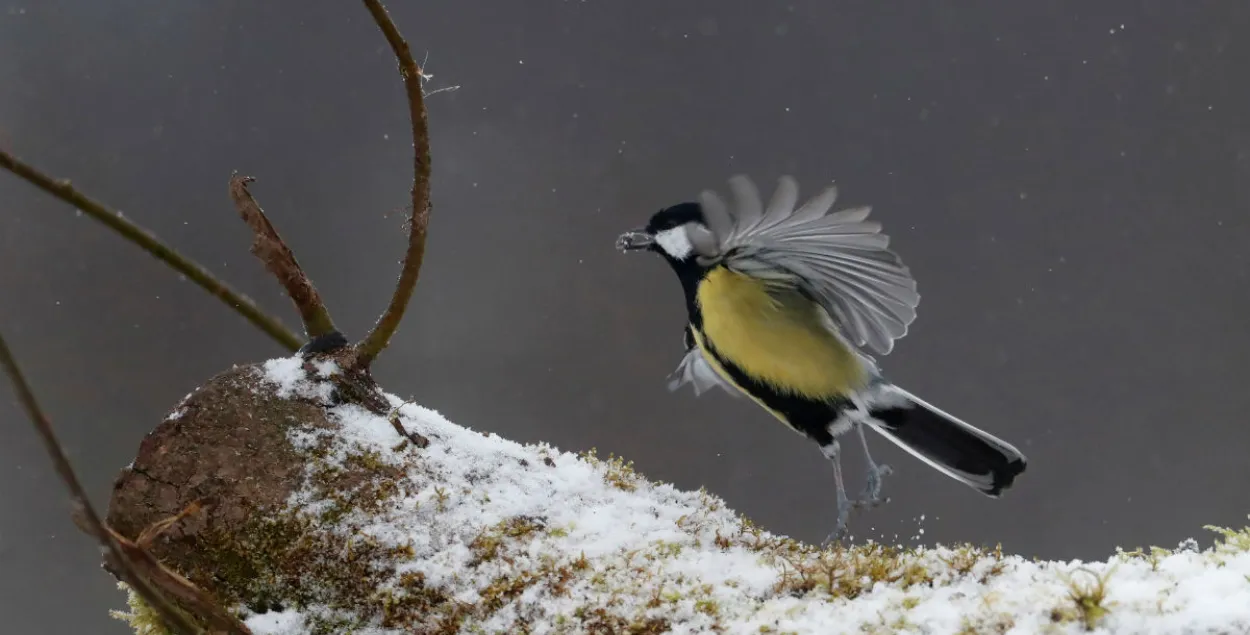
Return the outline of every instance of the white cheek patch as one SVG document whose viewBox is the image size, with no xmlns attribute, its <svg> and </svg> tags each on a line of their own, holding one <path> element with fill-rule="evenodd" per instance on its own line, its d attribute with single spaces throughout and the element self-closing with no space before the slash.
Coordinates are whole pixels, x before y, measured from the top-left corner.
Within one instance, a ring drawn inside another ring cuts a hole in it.
<svg viewBox="0 0 1250 635">
<path fill-rule="evenodd" d="M 664 230 L 656 234 L 655 239 L 656 243 L 670 256 L 678 260 L 686 259 L 693 251 L 693 246 L 684 226 Z"/>
</svg>

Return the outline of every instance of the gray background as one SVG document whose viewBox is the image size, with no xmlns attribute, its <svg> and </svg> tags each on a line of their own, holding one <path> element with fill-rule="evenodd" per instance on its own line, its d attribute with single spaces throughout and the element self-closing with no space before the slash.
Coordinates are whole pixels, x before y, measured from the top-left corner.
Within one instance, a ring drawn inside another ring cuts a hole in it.
<svg viewBox="0 0 1250 635">
<path fill-rule="evenodd" d="M 742 400 L 667 392 L 663 383 L 681 355 L 682 302 L 677 284 L 660 260 L 616 254 L 612 239 L 659 209 L 744 171 L 770 187 L 780 173 L 795 173 L 806 195 L 835 178 L 847 204 L 870 204 L 921 283 L 920 318 L 883 364 L 894 379 L 941 407 L 1016 442 L 1032 459 L 1029 470 L 1003 500 L 987 500 L 876 439 L 875 451 L 899 469 L 886 486 L 894 501 L 854 524 L 859 536 L 1003 544 L 1008 551 L 1050 558 L 1103 557 L 1115 547 L 1209 539 L 1203 523 L 1243 524 L 1250 509 L 1246 378 L 1250 146 L 1247 31 L 1250 5 L 1232 2 L 877 3 L 873 2 L 498 2 L 392 2 L 392 12 L 419 55 L 428 50 L 433 87 L 463 85 L 430 98 L 435 203 L 426 268 L 404 327 L 375 370 L 386 388 L 440 410 L 459 423 L 515 439 L 624 455 L 648 476 L 708 489 L 770 529 L 816 541 L 834 519 L 831 471 L 814 447 Z M 185 3 L 10 0 L 0 6 L 0 139 L 27 159 L 114 205 L 295 324 L 291 306 L 247 250 L 250 237 L 225 196 L 231 169 L 258 176 L 254 191 L 318 284 L 348 336 L 361 337 L 389 297 L 404 241 L 401 223 L 410 176 L 407 112 L 390 52 L 358 2 Z M 98 502 L 143 436 L 179 398 L 219 370 L 280 353 L 268 339 L 203 292 L 96 224 L 7 174 L 0 174 L 0 327 L 10 339 Z M 122 603 L 88 543 L 70 524 L 63 490 L 5 387 L 0 402 L 0 618 L 12 632 L 123 632 L 104 612 Z"/>
</svg>

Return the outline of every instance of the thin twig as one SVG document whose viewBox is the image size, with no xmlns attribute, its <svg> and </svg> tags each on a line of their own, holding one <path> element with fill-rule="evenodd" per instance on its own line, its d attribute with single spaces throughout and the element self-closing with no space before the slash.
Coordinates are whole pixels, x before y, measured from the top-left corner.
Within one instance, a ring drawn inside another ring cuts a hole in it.
<svg viewBox="0 0 1250 635">
<path fill-rule="evenodd" d="M 202 266 L 162 242 L 150 232 L 75 189 L 68 180 L 56 180 L 18 159 L 4 150 L 0 150 L 0 166 L 49 194 L 71 205 L 112 229 L 156 258 L 182 274 L 219 299 L 290 351 L 296 351 L 304 342 L 277 319 L 264 313 L 251 299 L 233 289 Z"/>
<path fill-rule="evenodd" d="M 70 491 L 74 515 L 84 520 L 90 533 L 97 539 L 107 559 L 118 566 L 118 575 L 155 610 L 167 627 L 175 632 L 189 635 L 203 632 L 177 609 L 141 575 L 113 537 L 90 502 L 51 426 L 4 339 L 0 335 L 0 363 L 11 380 L 20 402 L 36 429 L 51 459 L 58 474 Z"/>
<path fill-rule="evenodd" d="M 203 500 L 197 499 L 188 504 L 182 511 L 175 515 L 156 521 L 141 531 L 134 543 L 139 547 L 147 550 L 156 539 L 163 535 L 172 527 L 188 517 L 201 513 L 205 506 Z"/>
<path fill-rule="evenodd" d="M 388 42 L 397 59 L 406 90 L 409 105 L 414 151 L 414 173 L 411 191 L 412 211 L 408 244 L 400 276 L 390 303 L 374 327 L 356 348 L 358 365 L 365 369 L 384 350 L 397 329 L 413 293 L 423 260 L 430 209 L 430 149 L 426 111 L 421 83 L 423 76 L 410 51 L 409 47 L 379 0 L 362 0 Z"/>
<path fill-rule="evenodd" d="M 311 340 L 337 331 L 325 305 L 314 285 L 301 268 L 293 253 L 280 236 L 248 189 L 247 184 L 255 181 L 254 177 L 234 175 L 230 178 L 229 193 L 241 216 L 255 234 L 251 250 L 282 285 L 300 313 L 306 335 Z"/>
<path fill-rule="evenodd" d="M 409 430 L 402 424 L 400 408 L 396 407 L 388 414 L 388 420 L 397 433 L 409 441 L 415 446 L 419 448 L 425 448 L 429 446 L 429 439 L 417 432 Z"/>
<path fill-rule="evenodd" d="M 218 605 L 212 597 L 184 577 L 163 564 L 147 550 L 111 529 L 106 527 L 106 531 L 135 569 L 142 573 L 145 579 L 150 580 L 164 593 L 177 599 L 182 605 L 186 606 L 209 627 L 209 635 L 252 635 L 249 628 Z"/>
<path fill-rule="evenodd" d="M 433 78 L 432 74 L 428 73 L 429 52 L 427 51 L 419 67 L 422 79 L 427 82 Z M 459 85 L 444 87 L 427 92 L 423 90 L 423 97 L 427 98 L 435 94 L 446 92 L 450 92 L 460 89 Z"/>
</svg>

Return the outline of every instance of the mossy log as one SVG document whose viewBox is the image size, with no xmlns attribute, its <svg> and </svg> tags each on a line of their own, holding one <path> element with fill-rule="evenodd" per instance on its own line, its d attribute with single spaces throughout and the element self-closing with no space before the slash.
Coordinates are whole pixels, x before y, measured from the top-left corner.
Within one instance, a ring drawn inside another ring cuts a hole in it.
<svg viewBox="0 0 1250 635">
<path fill-rule="evenodd" d="M 410 626 L 447 597 L 421 592 L 419 579 L 409 579 L 411 601 L 401 604 L 375 592 L 395 577 L 394 568 L 382 564 L 403 559 L 368 541 L 353 541 L 339 521 L 350 511 L 370 511 L 398 492 L 406 477 L 403 469 L 361 452 L 333 464 L 324 461 L 337 428 L 326 409 L 351 403 L 385 417 L 387 404 L 368 375 L 342 373 L 332 356 L 303 362 L 306 374 L 327 380 L 316 389 L 284 393 L 265 381 L 265 370 L 258 364 L 237 366 L 214 377 L 186 397 L 141 443 L 137 458 L 116 478 L 106 521 L 121 534 L 136 541 L 145 529 L 178 516 L 191 506 L 199 508 L 164 528 L 148 545 L 153 554 L 226 605 L 260 613 L 289 606 L 318 605 L 351 613 L 351 621 L 381 617 L 391 626 Z M 314 510 L 291 504 L 299 492 L 316 492 L 319 503 Z M 320 439 L 317 443 L 299 445 L 294 441 L 300 434 Z M 318 624 L 318 631 L 334 632 L 336 624 Z M 396 446 L 410 445 L 409 440 L 396 433 Z"/>
<path fill-rule="evenodd" d="M 186 397 L 142 442 L 137 459 L 118 477 L 107 520 L 118 533 L 141 544 L 264 635 L 378 632 L 391 634 L 520 633 L 580 634 L 889 632 L 928 629 L 938 632 L 1079 632 L 1102 625 L 1115 632 L 1137 632 L 1150 620 L 1166 619 L 1194 631 L 1249 625 L 1250 530 L 1220 530 L 1223 539 L 1212 548 L 1123 552 L 1100 562 L 1043 562 L 969 545 L 910 549 L 870 542 L 822 548 L 765 532 L 704 491 L 690 492 L 643 478 L 621 459 L 560 452 L 543 444 L 523 445 L 450 423 L 436 413 L 382 392 L 366 374 L 351 371 L 346 359 L 323 355 L 280 359 L 226 370 Z M 129 620 L 139 633 L 162 633 L 132 594 Z M 1215 583 L 1228 597 L 1221 614 L 1201 599 Z"/>
</svg>

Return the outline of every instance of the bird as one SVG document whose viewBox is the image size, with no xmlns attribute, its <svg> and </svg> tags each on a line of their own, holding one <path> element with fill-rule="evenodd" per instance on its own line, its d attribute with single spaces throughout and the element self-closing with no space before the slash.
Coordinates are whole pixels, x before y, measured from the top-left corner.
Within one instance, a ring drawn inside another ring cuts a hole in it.
<svg viewBox="0 0 1250 635">
<path fill-rule="evenodd" d="M 692 200 L 657 210 L 645 226 L 619 234 L 615 245 L 620 252 L 656 253 L 668 263 L 684 291 L 687 320 L 683 334 L 685 352 L 667 384 L 671 392 L 690 385 L 696 397 L 714 388 L 745 396 L 795 432 L 815 442 L 833 468 L 837 510 L 835 526 L 822 545 L 845 538 L 851 510 L 881 505 L 883 480 L 894 469 L 873 460 L 863 428 L 871 429 L 943 474 L 992 498 L 999 498 L 1026 468 L 1027 459 L 1015 446 L 936 407 L 886 379 L 873 355 L 888 355 L 914 322 L 920 297 L 912 271 L 892 249 L 880 223 L 869 219 L 871 206 L 834 210 L 839 188 L 834 182 L 800 205 L 798 182 L 790 175 L 781 176 L 767 203 L 750 177 L 740 174 L 728 178 L 729 202 L 709 188 Z M 847 494 L 841 467 L 841 439 L 854 429 L 866 458 L 867 474 L 863 495 L 853 501 Z"/>
</svg>

